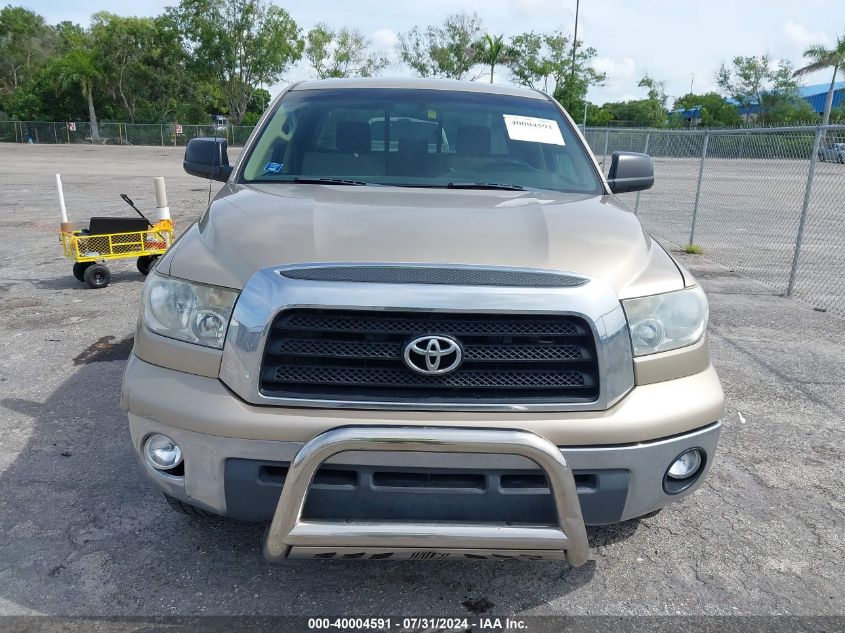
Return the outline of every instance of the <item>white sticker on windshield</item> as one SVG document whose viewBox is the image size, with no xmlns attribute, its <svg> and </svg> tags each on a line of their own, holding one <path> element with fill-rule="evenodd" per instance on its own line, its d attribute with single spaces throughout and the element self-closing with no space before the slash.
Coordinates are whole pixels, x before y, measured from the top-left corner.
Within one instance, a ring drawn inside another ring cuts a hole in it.
<svg viewBox="0 0 845 633">
<path fill-rule="evenodd" d="M 558 123 L 554 120 L 523 116 L 505 114 L 503 116 L 509 138 L 518 141 L 524 141 L 560 145 L 565 145 Z"/>
</svg>

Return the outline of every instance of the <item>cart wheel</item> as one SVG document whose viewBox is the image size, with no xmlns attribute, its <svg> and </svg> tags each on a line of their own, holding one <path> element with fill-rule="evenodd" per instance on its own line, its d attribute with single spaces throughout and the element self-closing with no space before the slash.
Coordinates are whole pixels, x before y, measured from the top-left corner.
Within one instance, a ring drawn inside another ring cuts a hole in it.
<svg viewBox="0 0 845 633">
<path fill-rule="evenodd" d="M 84 282 L 85 280 L 84 276 L 85 272 L 94 262 L 78 262 L 73 264 L 73 274 L 76 279 L 81 282 Z"/>
<path fill-rule="evenodd" d="M 138 257 L 137 262 L 137 269 L 142 275 L 147 276 L 152 269 L 160 255 L 147 255 Z"/>
<path fill-rule="evenodd" d="M 88 283 L 90 287 L 96 289 L 105 287 L 109 285 L 111 278 L 110 270 L 105 266 L 101 264 L 93 264 L 84 271 L 84 281 Z"/>
</svg>

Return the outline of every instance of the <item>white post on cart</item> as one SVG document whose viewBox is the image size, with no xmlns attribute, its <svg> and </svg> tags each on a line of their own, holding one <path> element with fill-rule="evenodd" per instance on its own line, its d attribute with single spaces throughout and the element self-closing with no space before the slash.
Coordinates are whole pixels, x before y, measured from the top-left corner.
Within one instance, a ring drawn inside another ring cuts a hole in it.
<svg viewBox="0 0 845 633">
<path fill-rule="evenodd" d="M 62 232 L 72 232 L 72 226 L 68 219 L 64 197 L 62 183 L 60 174 L 56 173 L 55 176 L 57 189 L 59 200 L 61 216 L 61 223 L 60 227 Z"/>
<path fill-rule="evenodd" d="M 157 217 L 158 221 L 169 220 L 171 219 L 167 198 L 165 186 L 165 181 L 163 177 L 155 177 L 154 179 Z"/>
</svg>

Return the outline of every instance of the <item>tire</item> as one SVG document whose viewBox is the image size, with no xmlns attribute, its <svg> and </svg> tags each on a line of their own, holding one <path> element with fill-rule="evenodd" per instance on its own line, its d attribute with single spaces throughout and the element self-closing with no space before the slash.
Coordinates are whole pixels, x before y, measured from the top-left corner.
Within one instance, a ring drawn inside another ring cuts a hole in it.
<svg viewBox="0 0 845 633">
<path fill-rule="evenodd" d="M 101 264 L 93 264 L 84 271 L 84 281 L 92 288 L 96 289 L 103 288 L 109 285 L 111 278 L 110 270 L 105 266 Z"/>
<path fill-rule="evenodd" d="M 84 274 L 87 269 L 95 263 L 93 262 L 78 262 L 73 264 L 73 274 L 76 279 L 81 282 L 85 282 Z"/>
<path fill-rule="evenodd" d="M 197 517 L 215 517 L 216 515 L 205 510 L 182 501 L 164 493 L 165 497 L 172 510 L 185 515 Z"/>
<path fill-rule="evenodd" d="M 845 164 L 845 155 L 840 154 L 839 157 L 838 162 L 841 164 Z"/>
<path fill-rule="evenodd" d="M 138 257 L 136 264 L 138 270 L 143 276 L 147 276 L 152 269 L 155 263 L 160 256 L 158 255 L 149 256 L 148 255 Z"/>
</svg>

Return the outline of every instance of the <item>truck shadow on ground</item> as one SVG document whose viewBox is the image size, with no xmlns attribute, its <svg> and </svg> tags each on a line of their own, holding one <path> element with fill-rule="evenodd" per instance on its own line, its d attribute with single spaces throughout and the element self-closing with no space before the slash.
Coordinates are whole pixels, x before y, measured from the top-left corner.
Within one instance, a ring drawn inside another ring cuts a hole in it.
<svg viewBox="0 0 845 633">
<path fill-rule="evenodd" d="M 88 286 L 88 284 L 78 281 L 69 269 L 67 275 L 55 277 L 48 277 L 30 280 L 33 286 L 38 289 L 49 290 L 82 290 L 95 292 L 96 290 Z M 144 278 L 136 271 L 130 270 L 120 270 L 110 269 L 111 275 L 110 286 L 117 285 L 128 284 L 134 282 L 143 282 Z"/>
<path fill-rule="evenodd" d="M 214 519 L 193 519 L 173 513 L 159 492 L 143 478 L 130 451 L 126 418 L 117 405 L 121 374 L 130 346 L 121 340 L 98 356 L 99 340 L 75 374 L 42 403 L 13 398 L 0 400 L 28 438 L 15 458 L 0 475 L 0 553 L 6 572 L 0 571 L 0 600 L 9 609 L 66 615 L 209 614 L 233 613 L 371 615 L 438 613 L 472 615 L 481 612 L 513 612 L 544 605 L 590 582 L 596 572 L 595 561 L 576 569 L 557 562 L 290 561 L 270 566 L 261 554 L 265 526 Z M 638 523 L 634 522 L 589 530 L 592 545 L 605 545 L 633 535 Z"/>
</svg>

